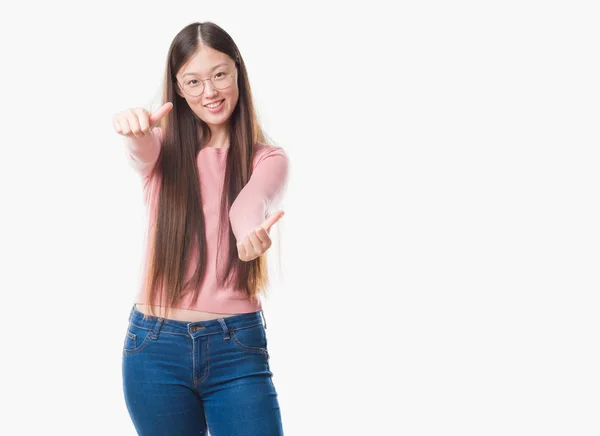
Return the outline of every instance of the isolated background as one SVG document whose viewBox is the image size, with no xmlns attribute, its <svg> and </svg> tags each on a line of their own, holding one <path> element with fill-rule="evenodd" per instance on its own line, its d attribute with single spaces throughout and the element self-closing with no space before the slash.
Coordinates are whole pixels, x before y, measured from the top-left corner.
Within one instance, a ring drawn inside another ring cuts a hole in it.
<svg viewBox="0 0 600 436">
<path fill-rule="evenodd" d="M 193 21 L 215 21 L 232 35 L 244 56 L 262 124 L 276 145 L 284 147 L 291 160 L 291 178 L 284 204 L 285 216 L 275 227 L 280 240 L 271 257 L 273 288 L 265 307 L 271 362 L 287 435 L 598 435 L 600 426 L 598 327 L 599 195 L 598 123 L 599 115 L 598 14 L 591 1 L 415 2 L 213 2 L 37 2 L 10 5 L 0 18 L 2 108 L 0 242 L 2 310 L 2 340 L 0 360 L 1 434 L 134 435 L 121 390 L 121 353 L 128 316 L 137 287 L 145 220 L 139 179 L 127 165 L 122 139 L 112 130 L 112 115 L 127 108 L 159 104 L 165 58 L 172 37 Z"/>
</svg>

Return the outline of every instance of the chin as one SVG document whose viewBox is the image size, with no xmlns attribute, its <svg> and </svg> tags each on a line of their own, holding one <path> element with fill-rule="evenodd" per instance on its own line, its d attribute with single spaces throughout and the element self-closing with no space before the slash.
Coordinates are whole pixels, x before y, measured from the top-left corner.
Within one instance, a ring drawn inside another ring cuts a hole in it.
<svg viewBox="0 0 600 436">
<path fill-rule="evenodd" d="M 231 113 L 227 112 L 225 113 L 216 115 L 212 114 L 208 114 L 204 113 L 202 118 L 205 123 L 213 125 L 218 125 L 222 124 L 226 122 L 230 119 Z"/>
</svg>

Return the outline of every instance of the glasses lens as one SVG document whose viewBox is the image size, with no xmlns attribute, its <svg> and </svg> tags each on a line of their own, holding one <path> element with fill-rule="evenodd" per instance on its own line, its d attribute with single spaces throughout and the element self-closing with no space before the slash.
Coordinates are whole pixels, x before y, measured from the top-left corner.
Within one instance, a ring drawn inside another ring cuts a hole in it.
<svg viewBox="0 0 600 436">
<path fill-rule="evenodd" d="M 188 79 L 184 85 L 184 89 L 187 94 L 193 96 L 199 96 L 203 91 L 204 86 L 204 82 L 201 81 L 196 79 Z"/>
<path fill-rule="evenodd" d="M 224 89 L 231 85 L 232 81 L 232 79 L 231 81 L 233 75 L 231 73 L 227 73 L 225 74 L 217 74 L 217 76 L 212 79 L 212 82 L 217 89 Z"/>
</svg>

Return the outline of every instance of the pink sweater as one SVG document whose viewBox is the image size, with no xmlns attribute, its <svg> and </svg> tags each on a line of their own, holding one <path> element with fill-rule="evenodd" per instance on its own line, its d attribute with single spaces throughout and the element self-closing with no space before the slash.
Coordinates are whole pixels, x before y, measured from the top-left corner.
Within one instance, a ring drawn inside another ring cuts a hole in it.
<svg viewBox="0 0 600 436">
<path fill-rule="evenodd" d="M 217 239 L 222 180 L 224 173 L 228 148 L 203 147 L 197 157 L 202 197 L 202 205 L 205 217 L 208 261 L 205 279 L 202 284 L 196 304 L 192 305 L 191 288 L 184 289 L 184 299 L 175 307 L 210 312 L 232 314 L 253 312 L 261 309 L 261 301 L 251 302 L 238 290 L 229 288 L 219 289 L 216 282 Z M 285 191 L 288 175 L 288 158 L 282 148 L 259 143 L 255 147 L 252 176 L 233 202 L 229 212 L 229 219 L 236 242 L 243 240 L 247 233 L 260 226 L 268 216 L 275 211 Z M 140 287 L 135 300 L 136 303 L 145 303 L 146 278 L 150 256 L 149 249 L 149 231 L 154 228 L 154 217 L 153 208 L 158 198 L 159 181 L 156 176 L 150 179 L 149 174 L 157 160 L 162 142 L 163 134 L 161 127 L 155 127 L 152 135 L 144 138 L 124 137 L 130 164 L 140 176 L 143 183 L 148 221 Z M 188 279 L 192 276 L 198 253 L 194 253 L 188 269 Z M 227 234 L 224 230 L 220 249 L 227 251 L 228 243 Z M 227 252 L 220 254 L 221 272 L 225 271 Z"/>
</svg>

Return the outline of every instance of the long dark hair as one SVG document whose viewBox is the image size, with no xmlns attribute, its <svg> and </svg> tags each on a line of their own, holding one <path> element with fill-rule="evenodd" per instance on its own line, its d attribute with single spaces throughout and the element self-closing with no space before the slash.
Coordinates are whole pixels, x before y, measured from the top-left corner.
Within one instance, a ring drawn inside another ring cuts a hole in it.
<svg viewBox="0 0 600 436">
<path fill-rule="evenodd" d="M 191 283 L 194 288 L 193 303 L 197 300 L 199 287 L 206 272 L 206 236 L 204 232 L 205 219 L 201 201 L 201 193 L 196 158 L 200 148 L 210 140 L 210 129 L 189 107 L 185 99 L 176 92 L 176 75 L 180 68 L 204 45 L 229 56 L 235 63 L 238 73 L 239 99 L 229 119 L 229 143 L 220 209 L 218 248 L 220 254 L 222 232 L 225 228 L 229 235 L 229 246 L 226 270 L 224 276 L 217 270 L 219 287 L 233 284 L 234 289 L 242 290 L 248 299 L 257 299 L 259 292 L 264 291 L 268 280 L 265 255 L 248 262 L 241 261 L 238 257 L 235 237 L 229 224 L 228 213 L 232 203 L 251 176 L 254 144 L 258 142 L 265 143 L 265 137 L 257 119 L 245 64 L 236 44 L 227 32 L 212 22 L 190 23 L 176 35 L 169 48 L 164 79 L 163 102 L 173 102 L 173 109 L 159 122 L 164 134 L 160 155 L 149 180 L 157 173 L 160 177 L 158 200 L 154 225 L 155 229 L 150 236 L 150 261 L 147 277 L 147 304 L 154 304 L 156 295 L 160 296 L 161 305 L 168 309 L 180 300 L 183 289 Z M 198 263 L 193 276 L 188 282 L 184 282 L 192 254 L 197 247 L 199 251 Z"/>
</svg>

